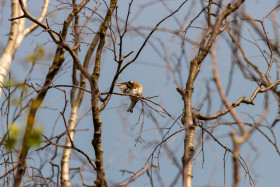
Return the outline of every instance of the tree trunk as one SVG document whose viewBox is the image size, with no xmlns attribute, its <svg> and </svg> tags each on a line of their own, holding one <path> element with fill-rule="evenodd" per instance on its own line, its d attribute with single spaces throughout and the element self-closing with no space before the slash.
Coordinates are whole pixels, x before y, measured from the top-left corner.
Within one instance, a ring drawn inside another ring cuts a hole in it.
<svg viewBox="0 0 280 187">
<path fill-rule="evenodd" d="M 0 99 L 2 92 L 2 88 L 4 84 L 4 80 L 6 76 L 9 69 L 11 63 L 14 57 L 14 55 L 19 45 L 23 38 L 23 32 L 25 24 L 25 17 L 21 19 L 13 20 L 11 24 L 11 27 L 9 35 L 9 39 L 6 46 L 2 52 L 1 56 L 0 57 Z M 19 5 L 18 0 L 12 0 L 11 3 L 11 17 L 14 18 L 21 16 L 23 13 Z"/>
<path fill-rule="evenodd" d="M 71 148 L 64 148 L 61 163 L 61 185 L 65 187 L 72 186 L 69 179 L 69 163 L 71 156 Z M 77 118 L 79 109 L 79 106 L 78 105 L 74 105 L 71 109 L 70 117 L 67 128 L 68 133 L 64 146 L 69 147 L 71 147 L 74 140 L 75 132 L 75 127 L 77 122 Z"/>
</svg>

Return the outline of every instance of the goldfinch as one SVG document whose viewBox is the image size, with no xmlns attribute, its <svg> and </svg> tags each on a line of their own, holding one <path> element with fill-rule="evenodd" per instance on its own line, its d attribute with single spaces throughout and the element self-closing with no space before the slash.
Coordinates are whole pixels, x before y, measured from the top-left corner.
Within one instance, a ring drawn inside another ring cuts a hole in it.
<svg viewBox="0 0 280 187">
<path fill-rule="evenodd" d="M 143 93 L 143 90 L 142 85 L 136 82 L 132 81 L 127 81 L 129 82 L 121 82 L 116 84 L 120 89 L 122 93 L 126 93 L 127 94 L 139 96 L 141 97 Z M 133 110 L 134 106 L 135 106 L 139 99 L 136 97 L 130 96 L 131 103 L 130 104 L 129 109 L 128 107 L 127 112 L 131 112 L 132 114 Z"/>
</svg>

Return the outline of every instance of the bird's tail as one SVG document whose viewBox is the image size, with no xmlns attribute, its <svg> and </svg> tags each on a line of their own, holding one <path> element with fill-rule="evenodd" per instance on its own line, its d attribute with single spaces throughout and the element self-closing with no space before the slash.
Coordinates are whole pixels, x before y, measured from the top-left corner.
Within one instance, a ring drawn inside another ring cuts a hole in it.
<svg viewBox="0 0 280 187">
<path fill-rule="evenodd" d="M 136 104 L 138 100 L 139 99 L 136 100 L 135 98 L 131 98 L 131 102 L 129 108 L 128 107 L 127 112 L 129 112 L 133 113 L 133 109 Z"/>
</svg>

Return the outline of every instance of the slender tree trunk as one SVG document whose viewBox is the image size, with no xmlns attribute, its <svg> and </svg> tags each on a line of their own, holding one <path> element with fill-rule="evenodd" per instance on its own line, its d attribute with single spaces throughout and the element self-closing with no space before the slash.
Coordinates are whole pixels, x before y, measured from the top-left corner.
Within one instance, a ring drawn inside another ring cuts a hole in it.
<svg viewBox="0 0 280 187">
<path fill-rule="evenodd" d="M 69 179 L 69 163 L 71 155 L 71 148 L 66 148 L 63 150 L 63 154 L 61 162 L 61 185 L 65 187 L 72 186 Z M 79 110 L 79 105 L 74 105 L 71 109 L 70 117 L 67 128 L 68 134 L 64 145 L 67 147 L 71 147 L 74 140 L 75 132 L 75 127 L 77 122 L 77 118 Z"/>
<path fill-rule="evenodd" d="M 55 58 L 53 63 L 49 70 L 49 71 L 46 77 L 44 85 L 40 90 L 38 94 L 37 98 L 32 101 L 28 115 L 26 124 L 24 137 L 22 145 L 22 147 L 19 159 L 17 171 L 14 178 L 14 182 L 13 186 L 15 187 L 19 187 L 26 169 L 26 161 L 28 153 L 30 146 L 28 143 L 28 140 L 30 137 L 34 124 L 37 110 L 41 105 L 47 93 L 49 85 L 51 84 L 53 79 L 58 72 L 60 68 L 64 61 L 64 54 L 65 50 L 59 47 L 57 50 Z"/>
<path fill-rule="evenodd" d="M 95 158 L 96 170 L 97 174 L 96 179 L 94 182 L 95 183 L 97 187 L 106 187 L 108 186 L 107 183 L 105 176 L 105 172 L 103 158 L 102 139 L 102 122 L 100 118 L 100 113 L 94 108 L 92 108 L 93 117 L 94 123 L 94 134 L 92 142 L 93 147 L 95 151 L 95 155 L 96 159 Z"/>
<path fill-rule="evenodd" d="M 21 152 L 19 159 L 17 172 L 16 173 L 14 179 L 14 187 L 16 187 L 20 186 L 23 177 L 26 169 L 26 160 L 30 146 L 27 141 L 30 136 L 31 133 L 33 128 L 37 110 L 41 105 L 47 93 L 49 86 L 59 71 L 65 59 L 64 55 L 66 50 L 61 46 L 59 45 L 58 44 L 57 48 L 53 61 L 52 65 L 50 67 L 43 86 L 38 92 L 37 98 L 33 100 L 31 104 L 29 113 L 28 114 L 24 137 Z M 61 40 L 64 42 L 66 38 L 68 32 L 69 26 L 73 19 L 82 9 L 89 1 L 90 0 L 83 0 L 78 9 L 70 13 L 67 18 L 64 22 L 63 27 L 61 33 Z M 23 11 L 25 11 L 28 15 L 28 13 L 25 8 L 26 7 L 21 7 Z M 24 1 L 20 0 L 21 5 L 24 6 Z M 34 21 L 32 17 L 32 19 L 29 17 L 32 21 Z M 45 0 L 45 3 L 49 1 Z"/>
<path fill-rule="evenodd" d="M 196 58 L 190 61 L 190 68 L 185 90 L 178 88 L 177 90 L 181 95 L 184 102 L 184 107 L 182 119 L 182 123 L 185 128 L 184 153 L 182 160 L 183 165 L 183 169 L 182 173 L 183 177 L 183 187 L 192 187 L 192 177 L 193 179 L 192 170 L 192 159 L 194 151 L 193 143 L 194 139 L 195 129 L 194 119 L 192 109 L 192 96 L 194 88 L 193 84 L 194 84 L 196 78 L 200 70 L 200 67 L 203 61 L 210 51 L 212 46 L 216 39 L 219 34 L 225 29 L 227 25 L 223 25 L 223 21 L 231 14 L 239 8 L 245 0 L 238 0 L 234 5 L 228 4 L 221 14 L 217 16 L 215 24 L 209 25 L 207 30 L 205 32 L 204 36 L 201 41 L 197 56 Z"/>
<path fill-rule="evenodd" d="M 107 11 L 104 21 L 100 27 L 99 32 L 100 39 L 96 53 L 95 63 L 94 68 L 90 82 L 91 90 L 91 99 L 92 115 L 94 126 L 94 131 L 92 143 L 95 153 L 95 160 L 97 176 L 95 181 L 93 182 L 95 183 L 97 187 L 104 187 L 108 186 L 105 176 L 104 164 L 103 160 L 102 137 L 102 122 L 100 117 L 101 107 L 99 107 L 98 102 L 99 93 L 98 82 L 100 74 L 101 57 L 102 55 L 103 48 L 105 44 L 106 34 L 108 27 L 113 15 L 113 13 L 117 5 L 117 0 L 111 0 L 110 2 L 110 6 Z"/>
<path fill-rule="evenodd" d="M 18 19 L 12 21 L 9 35 L 9 39 L 6 46 L 2 52 L 1 56 L 0 57 L 0 99 L 1 97 L 3 84 L 11 63 L 14 57 L 14 55 L 19 45 L 18 46 L 19 41 L 21 42 L 23 38 L 24 37 L 22 37 L 25 24 L 25 19 Z M 18 0 L 12 0 L 11 3 L 11 17 L 14 18 L 21 16 L 23 13 L 20 8 Z"/>
<path fill-rule="evenodd" d="M 0 98 L 1 98 L 4 81 L 12 61 L 17 50 L 25 37 L 39 26 L 35 23 L 33 24 L 27 28 L 25 28 L 25 18 L 20 18 L 22 19 L 17 19 L 12 21 L 11 23 L 11 27 L 9 35 L 9 39 L 6 46 L 2 52 L 1 56 L 0 57 Z M 11 18 L 15 18 L 23 15 L 23 13 L 19 4 L 18 0 L 12 0 L 11 3 L 11 11 L 12 13 Z M 41 22 L 45 17 L 46 16 L 49 4 L 49 0 L 45 0 L 40 17 L 37 20 Z M 23 3 L 26 4 L 26 0 L 23 0 Z"/>
<path fill-rule="evenodd" d="M 194 152 L 193 141 L 194 141 L 195 129 L 194 119 L 192 113 L 192 96 L 194 87 L 193 86 L 195 80 L 199 71 L 200 65 L 197 60 L 192 60 L 191 63 L 188 79 L 185 90 L 178 89 L 178 90 L 181 95 L 184 102 L 184 107 L 182 119 L 182 124 L 184 125 L 185 129 L 184 151 L 184 154 L 182 159 L 183 169 L 182 167 L 183 181 L 183 187 L 191 187 L 192 185 L 192 177 L 193 179 L 192 170 L 192 160 Z"/>
<path fill-rule="evenodd" d="M 234 173 L 234 177 L 233 175 L 234 182 L 233 187 L 239 187 L 240 175 L 239 170 L 240 166 L 238 157 L 239 151 L 239 147 L 240 149 L 239 145 L 238 145 L 234 147 L 234 151 L 235 151 L 233 155 L 233 159 Z"/>
</svg>

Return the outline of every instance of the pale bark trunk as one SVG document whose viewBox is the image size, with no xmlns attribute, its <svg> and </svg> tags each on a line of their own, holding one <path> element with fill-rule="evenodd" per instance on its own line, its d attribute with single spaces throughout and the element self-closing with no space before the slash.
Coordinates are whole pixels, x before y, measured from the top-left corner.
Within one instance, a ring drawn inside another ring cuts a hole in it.
<svg viewBox="0 0 280 187">
<path fill-rule="evenodd" d="M 201 41 L 200 46 L 197 57 L 190 62 L 190 68 L 185 90 L 178 88 L 178 91 L 181 95 L 184 102 L 184 107 L 182 119 L 182 123 L 185 128 L 184 153 L 182 160 L 183 166 L 182 172 L 183 178 L 183 187 L 192 187 L 192 161 L 194 150 L 193 144 L 195 131 L 195 123 L 192 112 L 192 96 L 194 87 L 193 85 L 200 70 L 201 64 L 207 55 L 210 51 L 213 44 L 217 36 L 224 30 L 219 30 L 227 26 L 223 26 L 223 22 L 227 17 L 229 15 L 238 9 L 242 4 L 246 0 L 239 0 L 232 6 L 229 4 L 223 12 L 218 16 L 217 16 L 215 24 L 211 27 L 208 28 L 203 39 Z"/>
<path fill-rule="evenodd" d="M 0 96 L 1 98 L 3 84 L 11 63 L 14 57 L 14 55 L 17 49 L 23 38 L 23 32 L 25 24 L 25 19 L 18 19 L 12 21 L 9 35 L 9 39 L 6 46 L 2 52 L 1 56 L 0 57 Z M 23 13 L 19 5 L 18 0 L 12 0 L 11 3 L 11 17 L 14 18 L 21 16 Z"/>
<path fill-rule="evenodd" d="M 193 147 L 193 143 L 194 139 L 195 129 L 193 126 L 193 124 L 192 123 L 188 131 L 186 131 L 184 144 L 184 148 L 185 152 L 183 158 L 183 187 L 192 187 L 192 180 L 193 176 L 192 171 L 192 162 L 194 149 Z"/>
<path fill-rule="evenodd" d="M 68 126 L 68 130 L 67 128 L 68 134 L 66 138 L 65 145 L 65 146 L 70 147 L 72 146 L 72 143 L 74 139 L 75 131 L 74 131 L 76 126 L 79 109 L 79 105 L 73 105 L 71 109 L 70 120 L 69 118 Z M 61 182 L 62 186 L 72 186 L 69 179 L 69 163 L 71 155 L 71 148 L 67 149 L 66 147 L 63 151 L 63 156 L 61 162 Z"/>
<path fill-rule="evenodd" d="M 194 152 L 194 148 L 193 146 L 195 131 L 195 126 L 192 111 L 192 96 L 194 87 L 193 86 L 195 80 L 199 71 L 200 67 L 200 65 L 197 60 L 193 60 L 189 63 L 191 63 L 188 79 L 185 90 L 177 90 L 181 93 L 184 103 L 184 107 L 182 119 L 182 122 L 185 128 L 184 152 L 183 159 L 182 157 L 183 169 L 183 187 L 192 187 L 192 177 L 193 179 L 192 170 L 192 160 Z"/>
<path fill-rule="evenodd" d="M 25 30 L 25 18 L 20 18 L 22 19 L 17 19 L 12 21 L 9 35 L 9 39 L 6 46 L 2 52 L 1 56 L 0 57 L 0 97 L 1 99 L 3 84 L 4 86 L 4 80 L 10 67 L 11 63 L 18 48 L 22 42 L 25 37 L 26 36 L 31 32 L 39 26 L 37 24 L 33 24 L 27 28 Z M 12 0 L 11 3 L 11 9 L 12 15 L 11 13 L 11 18 L 15 18 L 23 15 L 23 13 L 19 4 L 18 0 Z M 45 17 L 46 16 L 49 4 L 49 0 L 45 0 L 42 10 L 41 15 L 37 20 L 41 22 Z M 26 4 L 26 0 L 23 0 L 23 3 Z"/>
</svg>

